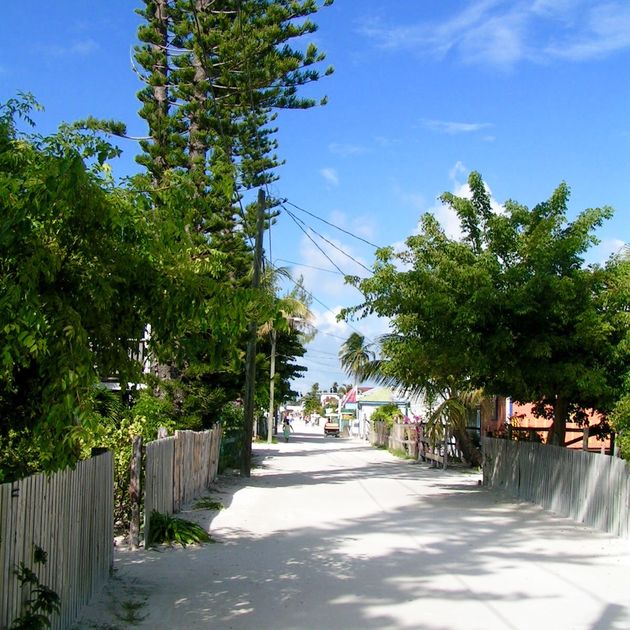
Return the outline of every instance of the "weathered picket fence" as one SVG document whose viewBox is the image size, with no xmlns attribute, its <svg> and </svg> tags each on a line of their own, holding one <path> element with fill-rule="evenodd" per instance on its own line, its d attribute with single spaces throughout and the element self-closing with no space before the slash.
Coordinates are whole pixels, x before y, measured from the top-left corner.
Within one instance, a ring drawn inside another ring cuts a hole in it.
<svg viewBox="0 0 630 630">
<path fill-rule="evenodd" d="M 52 616 L 52 629 L 68 628 L 81 608 L 109 577 L 113 561 L 113 461 L 111 453 L 105 453 L 78 463 L 74 469 L 67 469 L 52 475 L 38 474 L 14 482 L 0 485 L 0 628 L 9 628 L 13 620 L 20 616 L 23 602 L 29 596 L 28 587 L 22 588 L 13 572 L 22 562 L 37 575 L 40 583 L 50 588 L 59 595 L 61 602 L 60 614 Z M 33 559 L 35 545 L 47 553 L 47 564 L 34 564 Z"/>
<path fill-rule="evenodd" d="M 369 440 L 372 445 L 378 447 L 384 447 L 388 446 L 389 440 L 389 427 L 384 421 L 380 421 L 370 423 Z"/>
<path fill-rule="evenodd" d="M 404 424 L 394 424 L 391 426 L 388 440 L 388 449 L 400 452 L 405 452 L 407 456 L 414 459 L 418 458 L 419 437 L 422 433 L 422 429 L 421 425 L 409 423 Z"/>
<path fill-rule="evenodd" d="M 421 423 L 397 423 L 389 425 L 382 421 L 378 421 L 371 424 L 369 440 L 371 444 L 378 447 L 386 447 L 395 452 L 404 452 L 410 458 L 433 462 L 444 466 L 444 452 L 447 451 L 447 463 L 462 461 L 462 456 L 458 449 L 454 439 L 451 435 L 445 443 L 432 444 L 425 434 L 425 426 Z"/>
<path fill-rule="evenodd" d="M 503 489 L 516 498 L 535 503 L 562 516 L 568 517 L 600 530 L 624 537 L 630 537 L 630 467 L 619 458 L 572 449 L 535 443 L 488 438 L 482 438 L 483 455 L 483 484 L 491 488 Z"/>
<path fill-rule="evenodd" d="M 201 494 L 217 478 L 221 437 L 221 427 L 217 424 L 213 429 L 202 432 L 186 431 L 176 431 L 174 436 L 156 440 L 146 444 L 144 523 L 145 540 L 149 531 L 150 515 L 153 510 L 163 513 L 171 514 L 179 512 L 182 506 Z"/>
</svg>

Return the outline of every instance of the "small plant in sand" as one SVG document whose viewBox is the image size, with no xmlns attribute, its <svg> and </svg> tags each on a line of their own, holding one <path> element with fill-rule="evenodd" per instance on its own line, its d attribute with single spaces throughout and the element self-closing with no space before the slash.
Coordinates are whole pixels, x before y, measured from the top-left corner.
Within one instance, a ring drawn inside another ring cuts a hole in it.
<svg viewBox="0 0 630 630">
<path fill-rule="evenodd" d="M 43 630 L 51 627 L 50 616 L 54 613 L 59 613 L 61 602 L 58 594 L 48 587 L 41 583 L 37 574 L 27 567 L 24 562 L 20 562 L 14 572 L 23 590 L 27 591 L 26 597 L 23 601 L 22 614 L 14 620 L 11 626 L 11 630 Z M 33 563 L 45 565 L 47 561 L 47 553 L 39 546 L 33 545 Z"/>
<path fill-rule="evenodd" d="M 174 517 L 174 516 L 154 511 L 151 514 L 147 539 L 147 546 L 153 546 L 159 544 L 166 543 L 170 545 L 179 544 L 184 548 L 189 544 L 214 542 L 209 535 L 202 527 L 197 524 L 187 520 Z"/>
<path fill-rule="evenodd" d="M 391 454 L 401 459 L 415 459 L 407 453 L 408 452 L 403 449 L 397 448 L 391 448 L 393 449 L 388 449 Z"/>
<path fill-rule="evenodd" d="M 143 616 L 139 614 L 140 610 L 144 607 L 146 603 L 145 601 L 123 600 L 120 604 L 121 612 L 116 614 L 116 617 L 127 625 L 137 625 L 143 621 L 148 615 Z"/>
<path fill-rule="evenodd" d="M 198 499 L 193 506 L 193 510 L 212 510 L 219 511 L 224 509 L 224 505 L 219 501 L 212 499 L 208 497 Z"/>
</svg>

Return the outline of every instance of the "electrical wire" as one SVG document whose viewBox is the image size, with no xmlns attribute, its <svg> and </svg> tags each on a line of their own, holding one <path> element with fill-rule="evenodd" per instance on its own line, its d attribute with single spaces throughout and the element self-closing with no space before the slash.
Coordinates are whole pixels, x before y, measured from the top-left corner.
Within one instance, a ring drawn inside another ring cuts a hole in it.
<svg viewBox="0 0 630 630">
<path fill-rule="evenodd" d="M 296 224 L 300 223 L 308 228 L 312 232 L 342 254 L 351 260 L 371 274 L 372 270 L 336 245 L 313 228 L 309 226 L 301 219 L 300 219 L 283 205 L 281 206 L 294 221 Z M 321 248 L 317 247 L 323 252 Z M 327 257 L 329 261 L 331 259 Z M 313 239 L 310 240 L 314 242 Z"/>
<path fill-rule="evenodd" d="M 340 268 L 328 255 L 310 235 L 300 224 L 297 218 L 289 211 L 287 211 L 288 214 L 298 227 L 304 234 L 315 246 L 322 254 L 337 270 L 340 274 L 344 276 L 346 275 Z"/>
<path fill-rule="evenodd" d="M 295 286 L 303 291 L 330 313 L 336 317 L 337 315 L 330 307 L 325 304 L 311 292 L 301 283 L 296 281 L 289 272 L 288 278 Z M 370 338 L 348 322 L 345 322 L 348 327 L 355 332 L 363 336 L 371 343 L 375 343 L 373 339 Z M 322 331 L 317 329 L 319 333 L 339 339 L 345 342 L 347 339 L 343 337 Z M 272 262 L 267 260 L 269 264 L 273 269 L 278 270 L 278 269 Z"/>
<path fill-rule="evenodd" d="M 303 267 L 320 271 L 337 275 L 344 275 L 337 271 L 300 263 L 286 259 L 279 258 L 275 260 L 278 262 L 285 262 L 299 267 Z"/>
<path fill-rule="evenodd" d="M 299 206 L 287 200 L 285 202 L 298 210 L 307 214 L 338 230 L 354 238 L 367 244 L 376 249 L 380 249 L 381 247 L 369 241 L 368 240 L 338 226 Z"/>
</svg>

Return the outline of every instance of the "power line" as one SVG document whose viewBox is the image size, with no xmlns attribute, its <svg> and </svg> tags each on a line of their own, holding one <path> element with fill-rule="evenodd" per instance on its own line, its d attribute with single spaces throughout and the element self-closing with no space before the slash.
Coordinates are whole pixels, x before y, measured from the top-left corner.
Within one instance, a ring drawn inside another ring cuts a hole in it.
<svg viewBox="0 0 630 630">
<path fill-rule="evenodd" d="M 302 290 L 315 301 L 325 308 L 329 312 L 336 317 L 338 316 L 332 309 L 325 304 L 311 292 L 303 286 L 303 284 L 296 281 L 289 272 L 288 278 L 296 287 Z M 346 321 L 346 325 L 352 330 L 357 333 L 364 336 L 370 343 L 375 343 L 373 339 L 370 338 L 352 325 Z M 345 342 L 348 339 L 333 334 L 318 330 L 319 333 L 339 339 Z M 267 259 L 267 261 L 271 267 L 277 270 L 277 267 L 272 262 Z"/>
<path fill-rule="evenodd" d="M 334 224 L 299 206 L 287 200 L 286 203 L 292 206 L 298 210 L 305 213 L 342 232 L 379 250 L 381 247 L 371 242 L 366 239 L 359 236 Z"/>
<path fill-rule="evenodd" d="M 283 205 L 282 207 L 303 232 L 336 269 L 345 276 L 346 275 L 341 270 L 305 230 L 300 224 L 300 223 L 304 225 L 316 235 L 330 245 L 339 252 L 363 268 L 369 273 L 373 273 L 369 268 L 352 256 L 337 246 L 311 227 L 306 225 L 305 222 L 300 219 Z"/>
<path fill-rule="evenodd" d="M 285 262 L 296 266 L 308 268 L 337 275 L 343 275 L 340 272 L 315 266 L 305 264 L 281 258 L 277 258 L 276 261 Z"/>
<path fill-rule="evenodd" d="M 286 210 L 288 214 L 298 227 L 324 256 L 337 270 L 341 274 L 344 276 L 346 275 L 316 242 L 300 224 L 299 221 L 290 211 Z"/>
<path fill-rule="evenodd" d="M 326 355 L 326 357 L 321 357 L 324 358 L 330 356 L 338 359 L 338 354 L 317 349 L 318 348 L 307 348 L 308 353 L 309 352 L 316 352 L 319 354 Z"/>
</svg>

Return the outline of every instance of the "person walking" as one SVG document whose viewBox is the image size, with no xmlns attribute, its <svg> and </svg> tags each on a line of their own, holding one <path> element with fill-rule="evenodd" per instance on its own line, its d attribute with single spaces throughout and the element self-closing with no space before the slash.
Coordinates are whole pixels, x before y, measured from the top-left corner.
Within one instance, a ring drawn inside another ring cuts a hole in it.
<svg viewBox="0 0 630 630">
<path fill-rule="evenodd" d="M 283 425 L 282 430 L 285 441 L 286 442 L 290 441 L 289 440 L 289 436 L 290 434 L 293 430 L 290 423 L 288 418 L 283 419 Z"/>
</svg>

